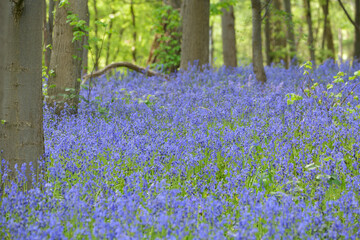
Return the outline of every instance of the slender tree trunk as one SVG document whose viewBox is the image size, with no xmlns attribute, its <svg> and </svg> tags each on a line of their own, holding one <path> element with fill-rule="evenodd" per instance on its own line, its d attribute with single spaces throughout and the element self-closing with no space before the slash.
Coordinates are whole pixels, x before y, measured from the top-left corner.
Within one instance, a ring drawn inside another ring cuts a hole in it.
<svg viewBox="0 0 360 240">
<path fill-rule="evenodd" d="M 288 58 L 286 48 L 287 44 L 286 37 L 284 29 L 284 21 L 283 12 L 282 1 L 280 0 L 273 0 L 274 4 L 275 14 L 273 18 L 274 20 L 274 37 L 273 54 L 276 62 L 284 61 L 286 68 L 288 65 Z"/>
<path fill-rule="evenodd" d="M 110 48 L 112 35 L 113 27 L 113 18 L 110 18 L 109 28 L 109 32 L 107 41 L 106 54 L 106 58 L 105 65 L 108 65 L 109 64 L 110 52 Z M 112 9 L 112 14 L 114 15 L 116 13 L 114 9 Z"/>
<path fill-rule="evenodd" d="M 355 27 L 355 35 L 354 52 L 354 59 L 356 59 L 360 61 L 360 0 L 355 0 L 355 22 L 356 26 Z"/>
<path fill-rule="evenodd" d="M 88 70 L 88 61 L 89 43 L 89 33 L 88 33 L 84 36 L 83 41 L 83 48 L 82 65 L 82 74 L 87 74 Z M 88 0 L 86 0 L 86 10 L 85 20 L 88 27 L 90 24 L 90 15 L 88 5 Z"/>
<path fill-rule="evenodd" d="M 223 14 L 222 15 L 222 33 L 223 51 L 224 65 L 227 66 L 235 67 L 237 66 L 236 45 L 235 26 L 235 22 L 234 11 L 233 6 L 230 6 L 228 10 L 226 9 L 222 9 Z"/>
<path fill-rule="evenodd" d="M 136 22 L 136 16 L 135 16 L 133 0 L 131 0 L 130 5 L 130 11 L 132 19 L 133 33 L 133 39 L 132 54 L 133 62 L 136 63 L 136 45 L 137 39 Z"/>
<path fill-rule="evenodd" d="M 311 61 L 315 64 L 316 64 L 314 42 L 313 33 L 312 22 L 311 9 L 310 0 L 304 0 L 304 7 L 306 15 L 307 22 L 308 28 L 308 41 L 310 56 Z"/>
<path fill-rule="evenodd" d="M 52 37 L 53 31 L 53 23 L 54 19 L 53 15 L 54 7 L 54 0 L 49 0 L 49 7 L 48 14 L 48 18 L 46 22 L 46 26 L 45 33 L 46 31 L 45 38 L 45 49 L 46 47 L 45 56 L 45 65 L 49 71 L 50 64 L 51 50 L 52 41 L 53 35 Z"/>
<path fill-rule="evenodd" d="M 48 102 L 52 107 L 56 101 L 56 113 L 60 113 L 64 108 L 65 103 L 71 107 L 71 113 L 77 113 L 77 109 L 79 98 L 80 83 L 82 68 L 83 46 L 83 39 L 79 40 L 73 41 L 73 28 L 67 21 L 68 12 L 75 14 L 82 20 L 86 20 L 86 10 L 87 0 L 69 0 L 69 5 L 61 7 L 57 4 L 54 28 L 53 48 L 51 57 L 50 68 L 55 72 L 49 79 L 48 97 Z"/>
<path fill-rule="evenodd" d="M 267 14 L 265 20 L 265 43 L 266 61 L 267 65 L 270 66 L 273 61 L 273 59 L 271 45 L 272 28 L 271 23 L 271 12 L 269 8 L 267 11 Z M 269 7 L 270 9 L 270 6 Z"/>
<path fill-rule="evenodd" d="M 209 62 L 212 67 L 214 64 L 214 44 L 213 29 L 214 29 L 212 24 L 210 27 L 209 40 L 210 40 L 209 45 L 210 47 Z"/>
<path fill-rule="evenodd" d="M 324 16 L 324 28 L 323 32 L 322 45 L 321 49 L 323 50 L 325 55 L 324 57 L 325 59 L 330 58 L 334 58 L 335 56 L 335 49 L 333 40 L 333 36 L 331 28 L 331 25 L 329 17 L 329 0 L 323 0 L 325 1 L 321 1 L 321 6 L 323 10 Z M 325 43 L 326 41 L 327 50 L 325 54 L 325 51 Z"/>
<path fill-rule="evenodd" d="M 289 63 L 290 62 L 294 60 L 293 64 L 294 62 L 295 66 L 297 64 L 296 55 L 296 47 L 294 31 L 294 24 L 292 18 L 291 4 L 291 0 L 284 0 L 284 5 L 286 13 L 287 34 L 287 41 L 289 45 L 290 54 L 289 55 L 290 59 Z"/>
<path fill-rule="evenodd" d="M 0 47 L 0 131 L 0 159 L 4 159 L 9 162 L 11 171 L 10 176 L 12 178 L 16 177 L 15 165 L 20 171 L 22 164 L 26 164 L 27 167 L 25 172 L 27 180 L 27 188 L 31 188 L 34 184 L 29 164 L 33 167 L 35 180 L 38 172 L 38 161 L 42 156 L 44 152 L 42 97 L 42 24 L 43 18 L 42 14 L 43 0 L 25 0 L 18 3 L 11 1 L 0 1 L 0 38 L 1 42 Z"/>
<path fill-rule="evenodd" d="M 339 58 L 342 62 L 343 56 L 343 44 L 342 29 L 340 28 L 338 29 L 338 33 L 339 49 Z"/>
<path fill-rule="evenodd" d="M 163 0 L 164 4 L 169 5 L 174 9 L 180 9 L 181 7 L 181 0 Z"/>
<path fill-rule="evenodd" d="M 252 44 L 253 62 L 253 66 L 255 75 L 257 80 L 263 83 L 265 83 L 267 79 L 265 73 L 263 63 L 262 49 L 261 30 L 261 4 L 260 0 L 251 0 L 252 6 Z"/>
<path fill-rule="evenodd" d="M 95 0 L 93 0 L 94 16 L 95 21 L 94 28 L 94 36 L 97 40 L 98 38 L 98 24 L 96 23 L 99 19 L 97 5 L 97 1 Z M 97 42 L 95 42 L 95 57 L 94 68 L 96 71 L 99 67 L 100 50 L 99 46 Z"/>
<path fill-rule="evenodd" d="M 198 61 L 198 66 L 200 67 L 204 65 L 209 63 L 209 26 L 210 4 L 210 0 L 184 0 L 182 7 L 182 30 L 183 28 L 181 51 L 181 69 L 187 70 L 189 63 L 194 65 L 194 61 Z"/>
</svg>

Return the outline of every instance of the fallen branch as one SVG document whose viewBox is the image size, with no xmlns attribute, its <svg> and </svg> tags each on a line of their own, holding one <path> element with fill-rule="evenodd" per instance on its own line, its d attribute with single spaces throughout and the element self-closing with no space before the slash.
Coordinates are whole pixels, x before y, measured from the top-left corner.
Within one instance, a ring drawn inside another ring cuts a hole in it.
<svg viewBox="0 0 360 240">
<path fill-rule="evenodd" d="M 154 71 L 149 69 L 145 69 L 145 68 L 139 66 L 132 63 L 126 62 L 115 62 L 106 66 L 102 69 L 83 76 L 81 84 L 85 84 L 88 79 L 100 76 L 104 74 L 108 71 L 114 68 L 121 67 L 125 67 L 135 71 L 146 75 L 147 76 L 157 76 L 165 78 L 167 80 L 169 80 L 168 76 Z"/>
</svg>

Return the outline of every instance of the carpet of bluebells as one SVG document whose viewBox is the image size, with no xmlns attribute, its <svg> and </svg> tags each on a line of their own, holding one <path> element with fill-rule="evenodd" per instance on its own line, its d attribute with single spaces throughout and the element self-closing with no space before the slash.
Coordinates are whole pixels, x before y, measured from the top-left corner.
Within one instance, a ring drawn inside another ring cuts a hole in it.
<svg viewBox="0 0 360 240">
<path fill-rule="evenodd" d="M 41 164 L 46 167 L 35 189 L 23 191 L 20 169 L 18 182 L 8 182 L 0 200 L 0 239 L 277 239 L 359 239 L 360 235 L 360 107 L 356 95 L 360 95 L 359 77 L 352 77 L 360 65 L 328 61 L 304 75 L 305 69 L 298 66 L 287 69 L 275 66 L 266 68 L 268 81 L 264 86 L 256 82 L 251 66 L 232 69 L 205 69 L 202 73 L 194 69 L 172 75 L 170 82 L 158 77 L 148 77 L 133 73 L 117 73 L 112 77 L 104 76 L 94 81 L 91 89 L 83 87 L 81 105 L 78 116 L 64 114 L 58 116 L 45 107 L 44 124 L 46 155 Z M 0 173 L 2 183 L 7 182 L 7 169 Z M 329 86 L 335 75 L 344 80 Z M 289 102 L 291 92 L 298 97 Z M 319 83 L 315 87 L 306 81 Z"/>
</svg>

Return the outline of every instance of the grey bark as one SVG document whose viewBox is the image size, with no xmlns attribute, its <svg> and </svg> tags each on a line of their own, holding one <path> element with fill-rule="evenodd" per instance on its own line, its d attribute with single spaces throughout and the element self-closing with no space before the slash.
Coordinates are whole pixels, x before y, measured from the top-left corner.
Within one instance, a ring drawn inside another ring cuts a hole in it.
<svg viewBox="0 0 360 240">
<path fill-rule="evenodd" d="M 237 65 L 237 59 L 236 54 L 237 56 L 236 45 L 235 26 L 235 22 L 234 11 L 233 6 L 230 6 L 229 9 L 222 9 L 223 14 L 222 15 L 222 33 L 223 51 L 224 65 L 227 66 L 236 67 Z"/>
<path fill-rule="evenodd" d="M 263 83 L 265 83 L 267 79 L 265 73 L 263 63 L 262 49 L 261 28 L 261 4 L 260 0 L 251 0 L 252 8 L 252 43 L 253 63 L 253 67 L 255 75 L 257 80 Z"/>
<path fill-rule="evenodd" d="M 304 6 L 306 17 L 308 28 L 308 43 L 310 55 L 310 58 L 313 63 L 316 64 L 314 42 L 313 32 L 312 23 L 311 9 L 310 0 L 304 0 Z"/>
<path fill-rule="evenodd" d="M 182 28 L 183 32 L 182 36 L 181 55 L 181 62 L 180 67 L 185 70 L 188 68 L 188 64 L 194 64 L 194 61 L 198 61 L 198 66 L 202 66 L 209 63 L 209 26 L 210 4 L 210 0 L 184 0 L 182 7 Z"/>
<path fill-rule="evenodd" d="M 49 0 L 49 4 L 48 17 L 46 22 L 45 33 L 45 47 L 50 46 L 51 46 L 53 35 L 52 37 L 53 31 L 53 23 L 54 19 L 53 15 L 54 7 L 54 0 Z M 45 52 L 45 65 L 49 71 L 50 64 L 51 52 L 51 47 L 48 47 Z"/>
<path fill-rule="evenodd" d="M 26 163 L 26 167 L 27 188 L 31 188 L 33 184 L 31 171 L 29 165 L 32 164 L 35 179 L 38 172 L 38 159 L 41 158 L 44 152 L 42 97 L 42 41 L 43 5 L 43 0 L 25 0 L 17 4 L 11 1 L 0 1 L 0 70 L 0 120 L 6 120 L 4 124 L 0 124 L 0 159 L 4 159 L 9 162 L 11 171 L 10 178 L 16 178 L 15 164 L 20 171 L 22 164 Z"/>
<path fill-rule="evenodd" d="M 87 0 L 69 0 L 69 5 L 61 7 L 57 4 L 56 11 L 55 22 L 54 27 L 53 46 L 50 63 L 50 69 L 54 71 L 54 74 L 50 76 L 48 84 L 48 103 L 53 107 L 56 101 L 56 113 L 59 114 L 64 108 L 65 103 L 69 106 L 72 113 L 77 113 L 77 109 L 79 98 L 80 83 L 82 68 L 83 46 L 83 40 L 78 40 L 73 42 L 73 28 L 67 21 L 68 12 L 78 15 L 79 19 L 84 20 L 86 19 L 86 10 Z"/>
<path fill-rule="evenodd" d="M 354 52 L 354 59 L 356 59 L 360 61 L 360 0 L 355 0 L 355 35 Z"/>
<path fill-rule="evenodd" d="M 290 60 L 294 60 L 294 64 L 297 64 L 296 59 L 296 47 L 294 31 L 294 24 L 292 18 L 291 4 L 291 0 L 284 0 L 284 5 L 286 13 L 287 13 L 286 17 L 287 31 L 287 41 L 289 45 L 290 55 L 289 53 Z"/>
</svg>

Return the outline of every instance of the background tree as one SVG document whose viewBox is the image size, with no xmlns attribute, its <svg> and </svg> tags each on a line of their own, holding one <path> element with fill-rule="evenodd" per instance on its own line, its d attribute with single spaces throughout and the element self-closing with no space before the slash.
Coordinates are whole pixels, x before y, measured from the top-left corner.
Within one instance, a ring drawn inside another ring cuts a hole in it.
<svg viewBox="0 0 360 240">
<path fill-rule="evenodd" d="M 199 66 L 209 63 L 209 26 L 210 4 L 210 0 L 199 0 L 195 1 L 191 0 L 184 0 L 182 7 L 182 27 L 183 31 L 182 35 L 181 56 L 181 63 L 180 65 L 182 69 L 186 70 L 189 63 L 192 64 L 196 61 L 198 61 Z"/>
<path fill-rule="evenodd" d="M 28 189 L 33 185 L 29 165 L 31 164 L 36 175 L 38 166 L 38 160 L 44 153 L 42 97 L 42 26 L 43 19 L 42 14 L 43 0 L 25 0 L 23 1 L 0 1 L 0 17 L 1 21 L 0 28 L 0 100 L 0 144 L 1 148 L 0 155 L 0 159 L 6 159 L 10 164 L 11 174 L 11 178 L 15 178 L 15 173 L 14 168 L 16 164 L 19 170 L 21 166 L 24 162 L 27 166 L 26 172 L 27 182 Z"/>
<path fill-rule="evenodd" d="M 287 32 L 287 42 L 289 46 L 289 62 L 293 60 L 294 60 L 294 64 L 297 64 L 296 57 L 296 44 L 295 40 L 294 27 L 293 16 L 291 8 L 291 0 L 284 0 L 284 6 L 286 14 L 286 18 Z"/>
<path fill-rule="evenodd" d="M 264 33 L 265 39 L 265 45 L 266 63 L 269 67 L 273 61 L 272 51 L 271 44 L 272 29 L 271 18 L 271 4 L 270 4 L 272 0 L 268 0 L 266 4 L 265 9 L 266 11 L 264 15 L 265 23 Z"/>
<path fill-rule="evenodd" d="M 45 59 L 44 57 L 45 63 L 46 68 L 47 66 L 47 71 L 49 70 L 50 64 L 51 51 L 53 28 L 53 23 L 54 19 L 53 15 L 54 7 L 54 0 L 49 0 L 48 7 L 48 16 L 47 18 L 45 13 L 44 15 L 44 19 L 46 19 L 45 32 L 44 36 L 45 50 Z M 44 9 L 45 10 L 46 10 L 45 6 Z"/>
<path fill-rule="evenodd" d="M 233 6 L 229 6 L 227 10 L 227 8 L 223 8 L 222 11 L 222 16 L 221 20 L 222 24 L 222 34 L 223 52 L 224 64 L 225 66 L 229 66 L 236 67 L 237 65 L 237 56 L 236 43 L 235 26 L 235 22 L 234 11 Z"/>
<path fill-rule="evenodd" d="M 360 0 L 355 0 L 355 33 L 354 50 L 354 59 L 360 60 Z"/>
<path fill-rule="evenodd" d="M 252 16 L 253 14 L 252 22 L 252 40 L 253 62 L 253 67 L 255 75 L 257 80 L 263 83 L 265 83 L 267 79 L 265 73 L 263 63 L 262 49 L 261 30 L 261 4 L 260 0 L 251 0 L 252 6 Z"/>
<path fill-rule="evenodd" d="M 308 46 L 310 54 L 310 60 L 315 64 L 316 61 L 315 56 L 315 50 L 313 32 L 312 17 L 311 13 L 311 9 L 310 0 L 304 0 L 304 6 L 307 23 L 308 31 Z"/>
<path fill-rule="evenodd" d="M 147 62 L 147 64 L 157 67 L 161 67 L 166 72 L 173 72 L 178 69 L 180 65 L 181 45 L 181 21 L 180 17 L 181 1 L 179 0 L 163 0 L 164 5 L 156 9 L 155 14 L 156 16 L 156 20 L 153 27 L 155 33 L 154 40 L 152 44 Z"/>
<path fill-rule="evenodd" d="M 83 38 L 86 34 L 87 0 L 69 0 L 67 4 L 57 3 L 56 10 L 52 50 L 50 64 L 50 69 L 55 73 L 50 75 L 48 83 L 48 101 L 53 107 L 56 101 L 56 112 L 59 113 L 64 107 L 65 102 L 72 108 L 73 113 L 77 113 L 77 107 L 79 100 L 80 83 L 82 68 L 83 46 L 84 40 Z"/>
<path fill-rule="evenodd" d="M 273 42 L 272 53 L 274 62 L 278 62 L 282 61 L 284 62 L 286 67 L 288 66 L 287 45 L 286 36 L 285 26 L 284 24 L 286 19 L 284 13 L 285 13 L 282 2 L 281 0 L 273 0 L 273 6 L 274 4 L 273 13 L 273 18 L 272 16 L 274 28 L 273 33 Z"/>
<path fill-rule="evenodd" d="M 320 0 L 321 7 L 323 11 L 324 17 L 323 30 L 323 34 L 321 47 L 323 56 L 322 59 L 324 60 L 328 58 L 334 58 L 335 56 L 335 48 L 334 44 L 333 37 L 329 15 L 329 0 Z M 325 51 L 325 42 L 326 44 L 327 49 Z"/>
</svg>

